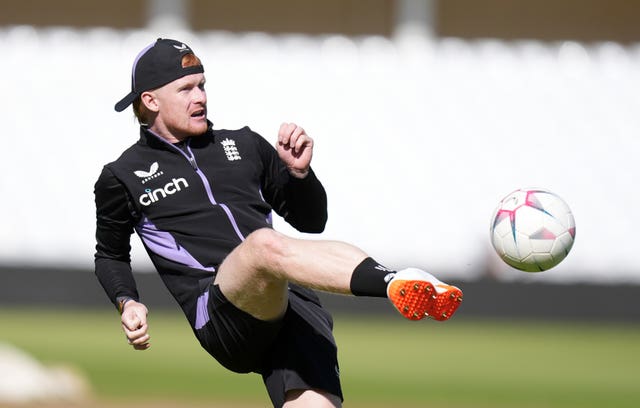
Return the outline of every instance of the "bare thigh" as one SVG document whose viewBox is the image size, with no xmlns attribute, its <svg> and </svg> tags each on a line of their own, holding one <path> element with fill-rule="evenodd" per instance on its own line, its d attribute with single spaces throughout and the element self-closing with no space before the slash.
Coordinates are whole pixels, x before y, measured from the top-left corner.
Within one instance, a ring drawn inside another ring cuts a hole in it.
<svg viewBox="0 0 640 408">
<path fill-rule="evenodd" d="M 228 300 L 239 309 L 261 320 L 273 320 L 282 316 L 286 310 L 288 299 L 287 280 L 283 275 L 274 273 L 274 259 L 273 253 L 276 243 L 272 243 L 268 238 L 259 236 L 254 232 L 228 255 L 220 266 L 216 275 L 215 282 Z"/>
<path fill-rule="evenodd" d="M 273 230 L 264 228 L 254 232 L 242 243 L 231 252 L 219 267 L 215 281 L 229 301 L 238 308 L 261 320 L 272 320 L 283 316 L 287 306 L 287 290 L 288 282 L 293 282 L 308 288 L 342 294 L 350 294 L 350 280 L 354 269 L 367 255 L 356 247 L 343 242 L 323 240 L 306 240 L 291 238 Z"/>
</svg>

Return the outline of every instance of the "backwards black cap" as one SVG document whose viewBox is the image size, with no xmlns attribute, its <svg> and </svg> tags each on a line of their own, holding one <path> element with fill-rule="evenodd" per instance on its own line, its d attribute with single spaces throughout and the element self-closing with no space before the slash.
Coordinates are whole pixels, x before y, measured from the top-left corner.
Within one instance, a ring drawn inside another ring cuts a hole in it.
<svg viewBox="0 0 640 408">
<path fill-rule="evenodd" d="M 146 91 L 160 87 L 184 76 L 197 73 L 203 73 L 204 69 L 200 61 L 189 47 L 183 43 L 175 40 L 158 38 L 160 39 L 144 48 L 138 55 L 134 61 L 132 70 L 131 91 L 115 105 L 115 110 L 120 112 L 127 108 L 136 98 Z M 191 56 L 186 58 L 187 54 Z"/>
</svg>

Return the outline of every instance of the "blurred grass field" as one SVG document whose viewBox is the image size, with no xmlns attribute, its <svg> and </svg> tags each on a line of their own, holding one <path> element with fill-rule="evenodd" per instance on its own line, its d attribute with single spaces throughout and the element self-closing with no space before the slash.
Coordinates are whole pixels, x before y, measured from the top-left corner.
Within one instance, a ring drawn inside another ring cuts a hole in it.
<svg viewBox="0 0 640 408">
<path fill-rule="evenodd" d="M 469 320 L 455 318 L 445 323 L 426 321 L 416 323 L 397 319 L 336 315 L 335 332 L 339 348 L 345 407 L 429 407 L 450 408 L 473 407 L 630 407 L 640 407 L 640 324 L 626 324 Z M 258 375 L 240 375 L 227 372 L 202 350 L 181 315 L 159 309 L 149 315 L 152 348 L 144 352 L 135 352 L 127 345 L 120 328 L 117 313 L 109 311 L 36 310 L 3 308 L 0 312 L 0 341 L 15 345 L 48 365 L 62 364 L 72 366 L 89 378 L 95 401 L 107 401 L 118 406 L 129 404 L 143 405 L 152 401 L 176 402 L 175 406 L 256 407 L 271 405 Z"/>
</svg>

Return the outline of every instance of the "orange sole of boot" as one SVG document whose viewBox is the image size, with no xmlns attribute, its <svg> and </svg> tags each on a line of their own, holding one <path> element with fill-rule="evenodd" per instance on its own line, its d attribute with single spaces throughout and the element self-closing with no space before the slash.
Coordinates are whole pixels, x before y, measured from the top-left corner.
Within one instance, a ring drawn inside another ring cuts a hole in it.
<svg viewBox="0 0 640 408">
<path fill-rule="evenodd" d="M 437 294 L 435 287 L 431 283 L 420 280 L 399 280 L 391 283 L 388 292 L 388 296 L 390 300 L 401 314 L 408 319 L 413 320 L 420 320 L 427 317 L 440 321 L 448 320 L 455 312 L 462 302 L 462 291 L 455 287 L 447 285 L 445 292 Z"/>
<path fill-rule="evenodd" d="M 437 299 L 435 288 L 431 283 L 419 280 L 399 280 L 391 282 L 388 291 L 388 296 L 390 300 L 401 314 L 408 319 L 413 320 L 420 320 L 428 316 L 431 308 L 431 303 Z"/>
<path fill-rule="evenodd" d="M 448 285 L 439 285 L 440 292 L 427 308 L 427 312 L 430 318 L 440 321 L 448 320 L 456 311 L 462 302 L 463 298 L 463 293 L 459 288 Z M 444 292 L 441 291 L 445 288 Z"/>
</svg>

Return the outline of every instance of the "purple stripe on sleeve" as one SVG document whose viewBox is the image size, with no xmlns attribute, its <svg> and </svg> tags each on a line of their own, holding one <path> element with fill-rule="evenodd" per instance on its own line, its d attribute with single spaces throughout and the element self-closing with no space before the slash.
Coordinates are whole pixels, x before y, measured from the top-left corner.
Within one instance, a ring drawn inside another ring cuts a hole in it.
<svg viewBox="0 0 640 408">
<path fill-rule="evenodd" d="M 273 224 L 272 212 L 269 212 L 266 219 L 265 220 L 268 224 L 272 226 Z M 265 201 L 263 194 L 261 189 L 259 189 L 258 192 L 262 200 Z"/>
<path fill-rule="evenodd" d="M 195 329 L 199 329 L 205 326 L 210 319 L 208 312 L 207 306 L 209 297 L 209 291 L 207 290 L 197 299 Z"/>
<path fill-rule="evenodd" d="M 172 261 L 192 268 L 214 272 L 216 268 L 210 267 L 205 267 L 198 262 L 185 248 L 180 246 L 169 232 L 159 230 L 145 216 L 140 224 L 136 226 L 136 231 L 148 248 L 154 253 Z"/>
<path fill-rule="evenodd" d="M 145 217 L 137 227 L 136 225 L 136 231 L 148 248 L 153 252 L 165 258 L 175 262 L 189 267 L 208 271 L 215 272 L 215 268 L 211 267 L 205 267 L 198 262 L 185 248 L 180 246 L 173 237 L 167 231 L 161 231 Z M 207 307 L 209 293 L 207 289 L 197 300 L 195 329 L 200 329 L 210 320 Z"/>
</svg>

